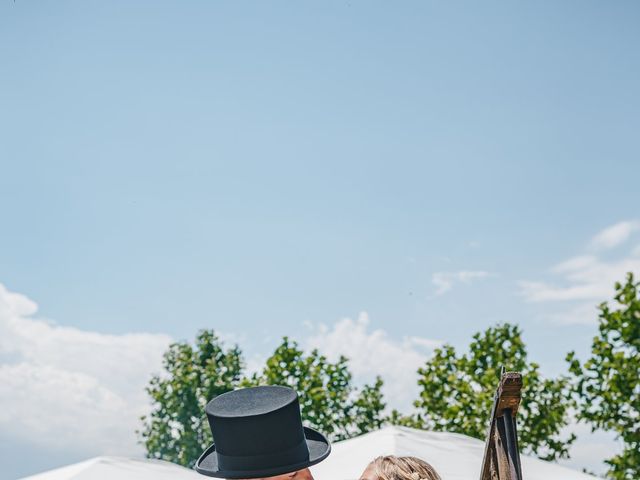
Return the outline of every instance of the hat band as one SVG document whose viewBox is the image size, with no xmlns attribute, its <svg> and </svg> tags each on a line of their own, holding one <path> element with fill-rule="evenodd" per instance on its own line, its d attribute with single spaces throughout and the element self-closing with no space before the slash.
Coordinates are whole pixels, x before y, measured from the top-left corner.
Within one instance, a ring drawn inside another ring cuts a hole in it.
<svg viewBox="0 0 640 480">
<path fill-rule="evenodd" d="M 287 465 L 292 465 L 308 461 L 309 457 L 309 452 L 306 440 L 287 450 L 268 454 L 239 456 L 226 455 L 216 451 L 219 466 L 221 471 L 246 471 L 257 470 Z"/>
</svg>

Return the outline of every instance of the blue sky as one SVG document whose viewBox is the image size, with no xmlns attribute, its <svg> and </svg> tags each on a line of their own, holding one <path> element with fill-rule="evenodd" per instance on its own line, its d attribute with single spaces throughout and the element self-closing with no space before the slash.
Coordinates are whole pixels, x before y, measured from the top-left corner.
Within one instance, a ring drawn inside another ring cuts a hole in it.
<svg viewBox="0 0 640 480">
<path fill-rule="evenodd" d="M 363 339 L 379 330 L 389 345 L 406 345 L 407 338 L 450 342 L 463 349 L 472 333 L 502 320 L 521 324 L 532 356 L 548 375 L 564 371 L 564 354 L 572 348 L 585 355 L 596 325 L 592 306 L 605 299 L 613 279 L 638 266 L 638 133 L 640 126 L 640 8 L 636 2 L 317 2 L 17 2 L 0 4 L 0 201 L 4 207 L 0 245 L 0 281 L 9 292 L 25 295 L 39 306 L 5 310 L 14 316 L 53 320 L 58 327 L 120 339 L 132 333 L 159 338 L 190 339 L 199 328 L 215 328 L 231 340 L 240 340 L 249 357 L 260 359 L 286 334 L 328 348 L 343 318 L 358 319 Z M 19 446 L 4 459 L 14 477 L 80 458 L 82 452 L 58 452 L 49 444 L 14 435 L 0 439 L 9 445 L 37 445 L 43 460 L 31 469 L 19 462 Z M 26 353 L 0 350 L 7 369 Z"/>
</svg>

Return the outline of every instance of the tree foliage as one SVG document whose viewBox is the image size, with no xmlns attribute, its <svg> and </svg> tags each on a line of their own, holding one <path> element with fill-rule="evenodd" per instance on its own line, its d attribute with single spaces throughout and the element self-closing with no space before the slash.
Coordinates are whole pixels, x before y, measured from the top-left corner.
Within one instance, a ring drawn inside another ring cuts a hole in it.
<svg viewBox="0 0 640 480">
<path fill-rule="evenodd" d="M 249 378 L 243 378 L 243 360 L 239 347 L 226 349 L 212 330 L 203 330 L 197 335 L 194 345 L 185 342 L 173 343 L 163 356 L 163 373 L 152 378 L 146 390 L 152 401 L 152 412 L 142 419 L 143 427 L 138 433 L 149 457 L 162 459 L 191 467 L 199 455 L 213 442 L 205 413 L 206 403 L 216 396 L 239 387 L 262 385 L 289 385 L 298 392 L 304 424 L 318 429 L 334 440 L 343 439 L 379 428 L 383 421 L 382 412 L 385 407 L 381 393 L 382 381 L 378 377 L 373 385 L 366 385 L 359 391 L 353 386 L 346 357 L 342 357 L 334 364 L 315 350 L 307 355 L 295 343 L 285 338 L 268 360 L 263 370 Z"/>
<path fill-rule="evenodd" d="M 225 350 L 219 339 L 212 330 L 202 330 L 197 336 L 193 346 L 186 342 L 173 343 L 163 356 L 164 374 L 153 376 L 146 390 L 152 401 L 152 412 L 147 416 L 142 418 L 143 428 L 138 432 L 150 458 L 158 458 L 191 467 L 202 452 L 213 441 L 204 410 L 207 402 L 216 396 L 236 388 L 241 380 L 243 365 L 240 349 L 236 346 Z"/>
<path fill-rule="evenodd" d="M 609 476 L 617 480 L 640 479 L 640 301 L 639 290 L 640 282 L 635 281 L 632 273 L 628 273 L 625 284 L 616 283 L 615 287 L 614 306 L 603 302 L 599 307 L 599 334 L 593 338 L 590 358 L 582 365 L 572 351 L 568 356 L 571 372 L 575 377 L 575 390 L 580 402 L 579 419 L 591 423 L 592 429 L 599 428 L 615 432 L 624 443 L 623 452 L 607 461 L 609 468 Z"/>
<path fill-rule="evenodd" d="M 480 439 L 485 439 L 495 390 L 503 365 L 507 370 L 521 372 L 523 376 L 523 396 L 518 415 L 519 444 L 522 450 L 548 460 L 567 458 L 569 447 L 576 436 L 561 437 L 560 430 L 568 424 L 568 416 L 572 403 L 568 396 L 569 387 L 568 378 L 545 379 L 541 376 L 538 364 L 528 361 L 526 349 L 518 326 L 503 324 L 475 334 L 466 354 L 458 355 L 453 346 L 449 345 L 436 349 L 433 356 L 419 371 L 420 398 L 414 403 L 420 413 L 410 416 L 404 416 L 395 411 L 391 416 L 391 421 L 398 424 L 435 430 L 461 433 Z"/>
<path fill-rule="evenodd" d="M 319 430 L 334 440 L 343 440 L 379 428 L 384 421 L 382 413 L 385 407 L 381 393 L 382 381 L 379 377 L 373 385 L 366 385 L 358 392 L 352 384 L 352 376 L 348 368 L 348 359 L 342 355 L 336 362 L 331 362 L 316 349 L 307 354 L 295 342 L 286 337 L 268 360 L 262 372 L 255 374 L 244 382 L 243 386 L 262 385 L 287 385 L 298 391 L 303 421 L 306 425 Z"/>
</svg>

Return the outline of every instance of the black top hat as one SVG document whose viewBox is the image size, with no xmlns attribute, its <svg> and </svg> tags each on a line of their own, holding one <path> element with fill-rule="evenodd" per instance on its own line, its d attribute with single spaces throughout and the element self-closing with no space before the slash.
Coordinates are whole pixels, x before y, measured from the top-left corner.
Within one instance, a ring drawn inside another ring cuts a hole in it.
<svg viewBox="0 0 640 480">
<path fill-rule="evenodd" d="M 296 471 L 318 463 L 329 455 L 331 448 L 327 439 L 320 433 L 302 425 L 297 394 L 292 388 L 278 386 L 263 386 L 237 390 L 217 396 L 206 405 L 206 412 L 215 443 L 202 454 L 196 463 L 195 469 L 200 473 L 208 476 L 231 479 L 249 479 L 275 476 Z"/>
</svg>

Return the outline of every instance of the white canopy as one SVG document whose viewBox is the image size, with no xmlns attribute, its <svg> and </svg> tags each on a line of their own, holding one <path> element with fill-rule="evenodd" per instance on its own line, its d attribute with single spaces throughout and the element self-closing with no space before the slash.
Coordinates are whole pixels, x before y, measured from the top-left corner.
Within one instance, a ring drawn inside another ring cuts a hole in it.
<svg viewBox="0 0 640 480">
<path fill-rule="evenodd" d="M 484 448 L 484 442 L 460 434 L 424 431 L 402 427 L 387 427 L 380 430 L 351 439 L 333 444 L 332 452 L 328 458 L 311 469 L 316 480 L 357 480 L 368 462 L 380 455 L 414 455 L 432 464 L 444 480 L 478 480 Z M 97 457 L 86 461 L 27 477 L 21 480 L 200 480 L 204 477 L 189 469 L 165 461 L 114 457 Z M 596 480 L 593 476 L 534 458 L 521 456 L 524 480 Z"/>
<path fill-rule="evenodd" d="M 387 427 L 380 430 L 334 444 L 331 453 L 327 459 L 311 468 L 316 480 L 357 480 L 369 461 L 380 455 L 416 456 L 429 462 L 437 471 L 444 480 L 479 480 L 482 459 L 484 451 L 484 442 L 461 434 L 425 431 L 402 427 Z M 521 455 L 522 471 L 525 480 L 596 480 L 595 477 L 552 463 Z"/>
<path fill-rule="evenodd" d="M 202 480 L 203 477 L 192 470 L 167 462 L 159 460 L 124 458 L 100 456 L 85 461 L 24 478 L 21 480 Z"/>
</svg>

